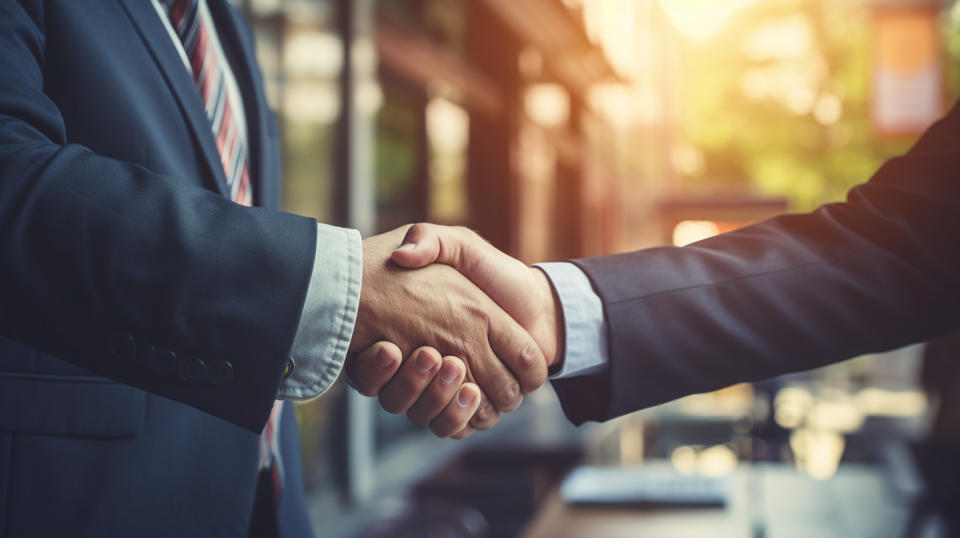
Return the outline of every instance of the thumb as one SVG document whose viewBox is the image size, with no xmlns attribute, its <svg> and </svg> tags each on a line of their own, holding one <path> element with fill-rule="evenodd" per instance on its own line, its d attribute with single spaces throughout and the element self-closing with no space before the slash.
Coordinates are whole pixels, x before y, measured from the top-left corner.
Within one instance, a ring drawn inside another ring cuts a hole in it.
<svg viewBox="0 0 960 538">
<path fill-rule="evenodd" d="M 392 261 L 403 267 L 418 268 L 435 262 L 451 266 L 463 274 L 489 295 L 503 308 L 508 301 L 510 294 L 522 292 L 509 277 L 526 274 L 526 265 L 500 252 L 470 229 L 461 227 L 442 226 L 428 223 L 416 223 L 408 229 L 401 245 L 392 254 Z"/>
<path fill-rule="evenodd" d="M 391 260 L 399 266 L 409 268 L 420 268 L 437 261 L 441 253 L 441 246 L 440 237 L 435 225 L 419 223 L 413 225 L 406 231 L 401 245 L 392 252 Z"/>
<path fill-rule="evenodd" d="M 417 223 L 408 228 L 401 246 L 392 253 L 391 261 L 403 267 L 418 268 L 436 262 L 452 266 L 479 287 L 507 312 L 523 323 L 529 320 L 531 306 L 529 301 L 531 286 L 529 269 L 521 262 L 499 251 L 474 232 L 468 228 L 444 226 L 426 223 Z"/>
</svg>

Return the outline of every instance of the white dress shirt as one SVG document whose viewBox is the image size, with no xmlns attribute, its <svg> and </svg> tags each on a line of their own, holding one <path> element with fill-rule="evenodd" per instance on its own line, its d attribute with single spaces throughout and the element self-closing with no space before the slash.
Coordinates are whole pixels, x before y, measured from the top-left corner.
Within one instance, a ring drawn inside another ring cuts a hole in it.
<svg viewBox="0 0 960 538">
<path fill-rule="evenodd" d="M 606 369 L 609 361 L 607 331 L 601 300 L 585 273 L 577 266 L 568 262 L 556 262 L 535 265 L 546 273 L 560 300 L 563 314 L 565 331 L 564 342 L 564 356 L 560 358 L 560 369 L 550 375 L 551 380 L 599 373 Z"/>
</svg>

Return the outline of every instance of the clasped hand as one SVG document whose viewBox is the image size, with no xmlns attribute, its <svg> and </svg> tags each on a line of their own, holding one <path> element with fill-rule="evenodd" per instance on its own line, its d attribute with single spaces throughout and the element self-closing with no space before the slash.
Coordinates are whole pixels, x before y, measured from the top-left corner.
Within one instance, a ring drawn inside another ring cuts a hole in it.
<svg viewBox="0 0 960 538">
<path fill-rule="evenodd" d="M 377 396 L 385 411 L 407 414 L 417 425 L 428 426 L 437 437 L 465 438 L 476 429 L 488 429 L 498 422 L 500 414 L 519 407 L 523 396 L 540 387 L 546 381 L 547 372 L 561 354 L 562 322 L 555 294 L 544 273 L 502 253 L 469 229 L 416 223 L 363 241 L 363 277 L 359 306 L 346 369 L 348 379 L 362 394 Z"/>
</svg>

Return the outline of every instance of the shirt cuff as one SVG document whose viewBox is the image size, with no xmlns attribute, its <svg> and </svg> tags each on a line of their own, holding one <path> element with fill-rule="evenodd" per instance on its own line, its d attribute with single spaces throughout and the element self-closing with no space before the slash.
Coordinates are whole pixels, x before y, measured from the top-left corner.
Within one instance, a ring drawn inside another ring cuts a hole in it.
<svg viewBox="0 0 960 538">
<path fill-rule="evenodd" d="M 604 318 L 602 302 L 584 272 L 574 264 L 566 262 L 535 264 L 546 274 L 560 299 L 565 325 L 564 355 L 560 362 L 560 369 L 550 375 L 550 379 L 559 379 L 600 373 L 608 367 L 609 360 L 606 323 Z"/>
<path fill-rule="evenodd" d="M 291 352 L 294 363 L 293 371 L 281 384 L 277 399 L 302 400 L 314 398 L 329 388 L 337 378 L 343 366 L 355 324 L 360 294 L 362 274 L 362 241 L 358 231 L 318 223 L 317 245 L 313 269 L 304 305 Z"/>
</svg>

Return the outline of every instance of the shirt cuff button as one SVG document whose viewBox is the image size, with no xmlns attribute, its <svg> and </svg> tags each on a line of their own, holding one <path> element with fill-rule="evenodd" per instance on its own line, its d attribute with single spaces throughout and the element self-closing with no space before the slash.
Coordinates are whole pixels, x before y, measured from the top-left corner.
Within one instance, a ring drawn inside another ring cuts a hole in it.
<svg viewBox="0 0 960 538">
<path fill-rule="evenodd" d="M 294 371 L 295 367 L 295 362 L 293 357 L 288 357 L 285 366 L 282 376 L 282 379 L 285 380 L 291 376 Z"/>
</svg>

